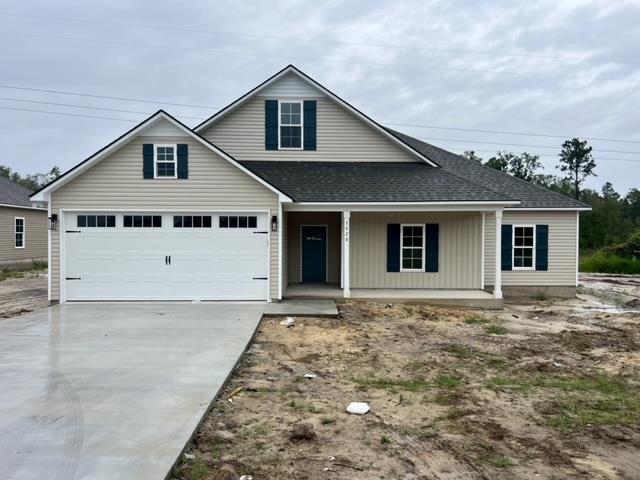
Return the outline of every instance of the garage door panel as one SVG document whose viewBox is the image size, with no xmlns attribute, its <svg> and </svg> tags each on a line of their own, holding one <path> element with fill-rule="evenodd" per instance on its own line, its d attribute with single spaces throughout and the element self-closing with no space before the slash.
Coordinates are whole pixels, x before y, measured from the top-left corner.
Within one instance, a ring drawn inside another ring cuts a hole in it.
<svg viewBox="0 0 640 480">
<path fill-rule="evenodd" d="M 213 213 L 212 228 L 174 228 L 172 214 L 164 214 L 161 228 L 141 228 L 123 227 L 123 214 L 117 214 L 116 228 L 75 228 L 75 215 L 71 213 L 66 221 L 67 225 L 73 225 L 75 233 L 65 233 L 65 277 L 66 299 L 71 300 L 262 300 L 268 299 L 268 235 L 253 232 L 259 229 L 220 229 Z M 267 226 L 267 216 L 263 214 L 259 217 L 258 228 Z"/>
</svg>

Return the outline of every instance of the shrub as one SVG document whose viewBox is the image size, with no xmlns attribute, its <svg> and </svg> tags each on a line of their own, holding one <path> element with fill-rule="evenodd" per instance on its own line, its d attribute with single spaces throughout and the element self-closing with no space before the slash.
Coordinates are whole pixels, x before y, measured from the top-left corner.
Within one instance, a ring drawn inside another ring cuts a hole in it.
<svg viewBox="0 0 640 480">
<path fill-rule="evenodd" d="M 617 254 L 599 251 L 591 255 L 582 258 L 580 262 L 580 272 L 622 274 L 640 274 L 640 259 L 635 259 L 632 257 L 623 257 Z"/>
</svg>

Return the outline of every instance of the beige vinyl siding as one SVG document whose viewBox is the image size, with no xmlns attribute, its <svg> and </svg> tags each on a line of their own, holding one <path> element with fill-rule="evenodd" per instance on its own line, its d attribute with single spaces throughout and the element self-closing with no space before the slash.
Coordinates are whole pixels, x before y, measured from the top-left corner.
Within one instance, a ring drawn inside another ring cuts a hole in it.
<svg viewBox="0 0 640 480">
<path fill-rule="evenodd" d="M 93 209 L 97 211 L 108 211 L 114 209 L 156 211 L 183 209 L 188 210 L 250 210 L 269 211 L 269 216 L 278 214 L 278 198 L 276 194 L 190 137 L 164 137 L 138 137 L 63 186 L 52 194 L 52 212 L 57 213 L 61 209 Z M 187 143 L 189 147 L 189 179 L 184 180 L 170 179 L 142 179 L 142 143 Z M 52 236 L 52 298 L 58 301 L 60 293 L 60 231 Z M 276 299 L 278 290 L 278 232 L 272 232 L 270 239 L 271 266 L 270 271 L 270 289 L 272 297 Z"/>
<path fill-rule="evenodd" d="M 548 271 L 516 270 L 502 272 L 502 286 L 575 286 L 576 278 L 576 245 L 577 213 L 573 211 L 563 211 L 559 212 L 547 211 L 520 211 L 504 211 L 502 224 L 547 224 L 549 228 Z M 485 285 L 494 285 L 495 260 L 495 218 L 493 214 L 486 214 L 485 255 Z"/>
<path fill-rule="evenodd" d="M 47 256 L 47 211 L 7 207 L 0 207 L 0 264 L 8 264 L 21 262 L 31 260 L 46 260 Z M 24 248 L 15 248 L 15 217 L 25 218 L 25 223 Z"/>
<path fill-rule="evenodd" d="M 481 287 L 481 215 L 477 213 L 428 213 L 422 212 L 408 213 L 351 213 L 351 263 L 351 288 L 404 288 L 408 289 L 435 288 L 477 289 Z M 387 272 L 387 227 L 388 223 L 439 223 L 439 272 Z"/>
<path fill-rule="evenodd" d="M 336 284 L 340 284 L 341 250 L 341 214 L 334 212 L 290 212 L 288 215 L 288 240 L 287 244 L 288 272 L 288 277 L 291 284 L 301 283 L 301 225 L 327 225 L 328 229 L 327 236 L 327 248 L 328 252 L 327 263 L 327 271 L 328 283 Z"/>
<path fill-rule="evenodd" d="M 265 97 L 255 97 L 200 133 L 207 139 L 224 150 L 238 160 L 245 161 L 253 160 L 330 161 L 381 161 L 386 162 L 401 161 L 401 162 L 418 160 L 361 120 L 326 97 L 317 99 L 317 151 L 274 151 L 265 149 Z"/>
<path fill-rule="evenodd" d="M 290 98 L 301 99 L 321 97 L 325 94 L 293 73 L 289 73 L 274 83 L 259 92 L 260 96 L 271 98 Z"/>
</svg>

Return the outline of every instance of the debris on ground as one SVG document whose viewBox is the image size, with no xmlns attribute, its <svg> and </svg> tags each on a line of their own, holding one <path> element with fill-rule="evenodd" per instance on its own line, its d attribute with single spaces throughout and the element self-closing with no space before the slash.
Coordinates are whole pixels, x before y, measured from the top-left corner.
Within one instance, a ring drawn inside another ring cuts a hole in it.
<svg viewBox="0 0 640 480">
<path fill-rule="evenodd" d="M 235 469 L 232 465 L 226 464 L 220 467 L 214 474 L 205 478 L 204 480 L 241 480 L 242 477 L 239 477 Z"/>
<path fill-rule="evenodd" d="M 349 413 L 359 415 L 363 415 L 369 412 L 370 408 L 368 404 L 364 402 L 352 402 L 347 406 L 346 411 Z"/>
<path fill-rule="evenodd" d="M 195 455 L 187 453 L 184 453 L 184 458 L 187 460 L 194 460 L 196 458 Z"/>
<path fill-rule="evenodd" d="M 264 319 L 253 342 L 195 436 L 189 451 L 197 456 L 192 462 L 183 458 L 174 471 L 173 480 L 205 479 L 227 462 L 238 472 L 260 480 L 346 478 L 350 480 L 389 479 L 502 479 L 527 480 L 531 478 L 621 480 L 640 478 L 640 311 L 624 305 L 640 295 L 640 277 L 582 277 L 578 298 L 510 303 L 502 311 L 468 310 L 420 305 L 344 302 L 339 306 L 343 319 L 305 317 L 305 327 L 292 329 L 283 335 L 282 319 Z M 344 409 L 353 398 L 374 408 L 364 416 L 351 415 Z M 315 440 L 290 440 L 296 425 L 311 424 Z M 232 404 L 225 399 L 240 386 L 245 388 Z M 221 441 L 219 431 L 232 432 L 233 439 Z M 314 380 L 305 378 L 306 374 L 318 374 Z M 487 327 L 496 333 L 488 336 Z"/>
<path fill-rule="evenodd" d="M 294 318 L 290 317 L 285 318 L 287 319 L 281 321 L 280 324 L 280 325 L 284 326 L 289 327 L 295 326 L 295 322 Z"/>
</svg>

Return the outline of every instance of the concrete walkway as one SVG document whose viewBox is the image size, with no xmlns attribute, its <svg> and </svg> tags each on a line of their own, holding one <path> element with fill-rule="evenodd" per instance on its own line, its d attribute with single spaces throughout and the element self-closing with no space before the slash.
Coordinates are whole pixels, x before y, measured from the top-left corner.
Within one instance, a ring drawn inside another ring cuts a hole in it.
<svg viewBox="0 0 640 480">
<path fill-rule="evenodd" d="M 0 478 L 4 480 L 41 479 L 69 480 L 76 479 L 163 479 L 166 475 L 250 340 L 260 320 L 265 304 L 81 304 L 56 306 L 13 319 L 0 320 Z"/>
<path fill-rule="evenodd" d="M 323 317 L 338 317 L 338 311 L 334 299 L 290 299 L 279 302 L 275 302 L 268 304 L 264 312 L 265 316 L 300 316 Z"/>
</svg>

